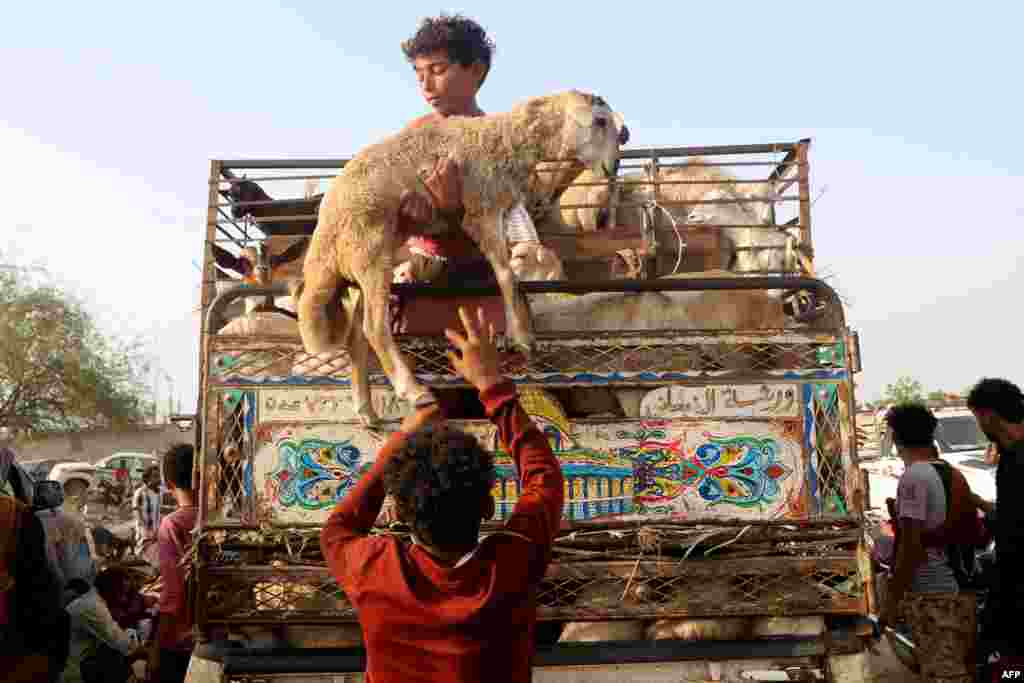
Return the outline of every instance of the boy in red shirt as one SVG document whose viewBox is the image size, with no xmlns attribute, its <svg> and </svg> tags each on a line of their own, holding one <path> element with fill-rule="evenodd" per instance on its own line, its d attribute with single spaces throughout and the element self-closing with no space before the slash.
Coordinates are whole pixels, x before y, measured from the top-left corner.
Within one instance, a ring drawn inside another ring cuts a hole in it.
<svg viewBox="0 0 1024 683">
<path fill-rule="evenodd" d="M 192 621 L 185 588 L 185 570 L 182 560 L 192 540 L 192 534 L 197 522 L 197 507 L 192 485 L 194 449 L 190 444 L 181 443 L 171 446 L 163 456 L 164 478 L 178 505 L 177 510 L 162 519 L 157 536 L 161 576 L 163 585 L 159 600 L 159 618 L 156 637 L 150 659 L 150 679 L 166 683 L 180 683 L 185 680 L 193 646 Z M 159 672 L 155 678 L 152 672 Z"/>
<path fill-rule="evenodd" d="M 321 534 L 321 545 L 332 573 L 358 611 L 367 649 L 367 683 L 488 681 L 492 683 L 531 681 L 536 590 L 548 566 L 563 507 L 563 476 L 546 438 L 518 403 L 515 385 L 500 375 L 493 327 L 486 324 L 481 310 L 476 323 L 460 308 L 466 336 L 449 329 L 445 334 L 462 355 L 449 353 L 454 369 L 476 388 L 507 452 L 513 456 L 520 479 L 519 499 L 503 530 L 478 540 L 481 521 L 492 518 L 496 506 L 491 494 L 494 477 L 493 457 L 473 437 L 447 425 L 438 405 L 427 407 L 408 417 L 381 450 L 372 468 L 335 508 Z M 393 495 L 399 518 L 413 529 L 411 544 L 391 536 L 368 535 L 388 492 Z"/>
</svg>

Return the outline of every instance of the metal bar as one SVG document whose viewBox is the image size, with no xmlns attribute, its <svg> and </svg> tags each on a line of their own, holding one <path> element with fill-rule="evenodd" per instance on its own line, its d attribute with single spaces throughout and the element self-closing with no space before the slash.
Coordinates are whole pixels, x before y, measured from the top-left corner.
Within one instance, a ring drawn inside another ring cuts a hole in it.
<svg viewBox="0 0 1024 683">
<path fill-rule="evenodd" d="M 219 162 L 224 169 L 264 169 L 317 169 L 342 168 L 349 161 L 347 157 L 337 159 L 276 159 L 230 160 L 223 160 Z"/>
<path fill-rule="evenodd" d="M 796 147 L 788 152 L 769 177 L 772 181 L 780 179 L 785 171 L 784 170 L 795 164 L 796 158 Z M 809 141 L 809 139 L 806 139 L 800 142 Z"/>
<path fill-rule="evenodd" d="M 812 278 L 754 277 L 728 277 L 724 278 L 662 278 L 652 281 L 618 280 L 582 281 L 531 281 L 518 283 L 519 290 L 526 294 L 559 293 L 583 294 L 597 292 L 695 291 L 720 290 L 783 290 L 804 289 L 817 290 L 838 301 L 838 297 L 828 283 Z M 392 285 L 392 292 L 408 294 L 425 294 L 441 296 L 484 296 L 501 294 L 497 285 L 461 288 L 402 283 Z"/>
<path fill-rule="evenodd" d="M 782 225 L 770 224 L 686 224 L 686 227 L 712 228 L 716 229 L 727 228 L 746 228 L 753 229 L 774 230 L 791 225 L 791 222 Z M 276 221 L 301 222 L 307 221 L 316 222 L 317 216 L 295 216 L 293 217 L 256 219 L 257 224 L 272 224 Z M 311 234 L 304 232 L 275 232 L 270 236 L 296 236 Z M 605 208 L 604 204 L 574 204 L 571 208 Z M 541 231 L 541 235 L 564 235 L 581 234 L 576 233 L 549 231 Z M 619 204 L 619 208 L 643 208 L 644 204 L 636 203 Z M 670 207 L 687 205 L 690 203 L 672 202 L 663 202 L 662 206 Z M 594 234 L 605 235 L 606 228 Z M 618 228 L 624 228 L 629 226 L 614 226 Z M 793 227 L 801 227 L 794 223 Z"/>
<path fill-rule="evenodd" d="M 814 278 L 778 276 L 768 277 L 751 277 L 703 278 L 659 278 L 651 280 L 632 280 L 520 282 L 517 289 L 524 294 L 559 293 L 585 294 L 596 292 L 638 292 L 740 290 L 815 290 L 831 305 L 837 317 L 837 327 L 845 327 L 845 319 L 839 297 L 827 283 Z M 242 286 L 219 294 L 210 305 L 206 315 L 206 334 L 214 335 L 221 329 L 221 313 L 234 299 L 252 296 L 289 296 L 287 283 L 279 282 L 266 287 Z M 439 287 L 427 284 L 402 284 L 391 285 L 391 292 L 408 295 L 424 295 L 446 298 L 500 295 L 498 284 L 470 287 Z"/>
<path fill-rule="evenodd" d="M 587 233 L 582 233 L 578 231 L 553 230 L 543 229 L 538 231 L 540 238 L 575 238 L 585 236 L 590 239 L 602 238 L 607 239 L 638 239 L 644 236 L 644 229 L 635 225 L 613 225 L 598 231 Z M 766 227 L 771 228 L 776 226 L 761 226 L 729 225 L 724 227 Z M 663 228 L 662 233 L 671 234 L 671 228 Z"/>
<path fill-rule="evenodd" d="M 756 166 L 774 167 L 778 165 L 775 161 L 736 161 L 734 162 L 700 162 L 699 167 L 733 167 Z M 677 163 L 664 163 L 660 164 L 661 168 L 676 168 L 699 166 L 682 162 Z M 618 167 L 625 170 L 632 169 L 642 169 L 642 165 L 625 164 Z"/>
<path fill-rule="evenodd" d="M 842 339 L 840 331 L 816 329 L 800 330 L 800 341 L 795 341 L 790 337 L 797 331 L 786 328 L 768 328 L 736 331 L 728 329 L 702 328 L 682 331 L 669 329 L 621 330 L 603 330 L 587 331 L 585 339 L 587 346 L 617 346 L 623 344 L 622 340 L 639 340 L 638 344 L 647 346 L 684 344 L 695 338 L 710 337 L 732 344 L 755 343 L 767 343 L 803 346 L 813 345 L 822 346 L 833 346 Z M 252 337 L 218 338 L 213 341 L 218 351 L 242 351 L 266 348 L 268 343 L 261 337 L 258 342 L 238 343 L 244 340 L 251 340 Z M 570 332 L 536 332 L 536 340 L 554 342 L 580 340 L 579 333 Z M 401 333 L 395 336 L 396 340 L 431 340 L 431 335 Z M 301 342 L 293 337 L 286 346 L 295 352 L 303 352 Z M 790 282 L 796 279 L 790 276 L 782 279 Z M 729 382 L 736 381 L 731 376 Z"/>
<path fill-rule="evenodd" d="M 790 195 L 786 196 L 767 198 L 752 198 L 738 197 L 726 199 L 702 200 L 687 201 L 683 202 L 677 201 L 658 201 L 665 206 L 685 206 L 708 205 L 739 204 L 749 204 L 753 203 L 762 204 L 768 201 L 777 202 L 787 201 L 792 202 L 798 202 L 802 201 L 800 196 Z M 563 210 L 569 209 L 593 207 L 595 204 L 565 204 L 558 207 Z M 645 203 L 621 203 L 619 207 L 644 207 Z M 659 181 L 649 182 L 643 184 L 661 185 L 669 182 L 662 183 Z M 654 194 L 657 196 L 657 189 Z M 605 206 L 598 204 L 597 206 Z"/>
<path fill-rule="evenodd" d="M 787 520 L 765 520 L 734 518 L 730 519 L 678 520 L 673 519 L 656 521 L 646 520 L 637 521 L 633 520 L 575 520 L 569 525 L 568 530 L 595 529 L 637 529 L 647 526 L 656 526 L 663 523 L 676 527 L 691 527 L 696 526 L 719 527 L 741 527 L 746 526 L 770 528 L 775 527 L 797 526 L 801 528 L 840 527 L 844 529 L 851 529 L 860 527 L 860 522 L 854 519 L 846 520 L 830 520 L 815 518 Z M 560 530 L 560 535 L 564 535 L 564 530 Z"/>
<path fill-rule="evenodd" d="M 638 255 L 640 262 L 640 268 L 639 277 L 645 280 L 653 279 L 657 275 L 658 263 L 659 240 L 657 238 L 657 229 L 661 222 L 661 217 L 658 213 L 643 209 L 641 216 L 642 226 L 645 238 L 654 243 L 654 253 Z M 644 173 L 649 181 L 653 181 L 653 195 L 656 201 L 661 198 L 659 190 L 661 156 L 653 156 L 645 166 Z M 679 258 L 680 262 L 685 252 L 686 246 L 680 234 L 678 238 Z M 619 200 L 616 208 L 623 208 Z M 613 225 L 616 220 L 612 219 Z"/>
<path fill-rule="evenodd" d="M 220 183 L 239 184 L 243 182 L 251 182 L 256 183 L 274 181 L 287 181 L 317 179 L 330 179 L 336 177 L 337 174 L 328 175 L 322 174 L 313 174 L 309 175 L 266 176 L 238 178 L 221 179 L 215 182 Z"/>
<path fill-rule="evenodd" d="M 241 286 L 218 294 L 210 305 L 205 318 L 207 335 L 216 335 L 222 327 L 222 312 L 234 299 L 261 296 L 286 296 L 290 294 L 287 282 L 279 282 L 266 286 Z"/>
<path fill-rule="evenodd" d="M 715 229 L 732 228 L 742 228 L 766 230 L 777 230 L 789 227 L 800 227 L 792 221 L 781 225 L 775 224 L 721 224 L 717 223 L 709 224 L 687 224 L 682 227 L 691 228 L 711 228 Z M 608 233 L 612 230 L 621 231 L 630 236 L 638 237 L 643 235 L 642 228 L 638 228 L 632 225 L 615 225 L 592 233 L 586 233 L 602 237 L 614 237 Z M 539 230 L 539 234 L 542 238 L 546 236 L 557 237 L 568 237 L 581 235 L 583 233 L 575 232 L 548 230 Z M 674 233 L 670 227 L 663 227 L 658 230 L 659 234 L 672 235 L 674 240 Z"/>
<path fill-rule="evenodd" d="M 800 222 L 803 232 L 803 243 L 813 248 L 811 229 L 809 175 L 808 153 L 809 141 L 803 141 L 797 148 L 796 153 L 799 164 L 799 192 L 800 204 L 799 208 Z"/>
<path fill-rule="evenodd" d="M 772 182 L 770 179 L 754 179 L 750 180 L 736 179 L 722 179 L 718 180 L 661 180 L 656 182 L 665 185 L 697 185 L 754 184 L 766 184 Z M 652 185 L 652 181 L 646 179 L 640 180 L 622 180 L 621 178 L 616 180 L 612 184 L 620 186 L 639 185 Z M 600 186 L 609 185 L 608 181 L 584 181 L 571 183 L 569 187 Z M 664 168 L 664 165 L 659 165 L 659 168 Z"/>
<path fill-rule="evenodd" d="M 219 208 L 249 208 L 256 207 L 277 206 L 290 203 L 312 203 L 312 199 L 296 198 L 286 198 L 282 199 L 259 200 L 232 202 L 218 204 Z"/>
<path fill-rule="evenodd" d="M 297 214 L 295 215 L 259 217 L 254 217 L 253 219 L 256 224 L 282 222 L 298 222 L 317 221 L 318 217 L 316 214 Z"/>
<path fill-rule="evenodd" d="M 235 227 L 242 235 L 243 242 L 248 242 L 248 231 L 242 227 L 230 216 L 220 209 L 220 205 L 217 205 L 217 213 L 223 217 L 223 220 L 217 219 L 218 230 L 233 240 L 238 248 L 245 248 L 245 244 L 237 242 L 236 238 L 231 237 L 227 231 L 220 227 L 226 221 Z"/>
<path fill-rule="evenodd" d="M 647 148 L 624 149 L 620 153 L 620 159 L 644 159 L 656 156 L 664 157 L 675 156 L 707 156 L 752 154 L 787 153 L 800 143 L 782 143 L 681 147 Z M 223 169 L 308 169 L 343 168 L 349 159 L 300 159 L 284 160 L 262 159 L 241 160 L 231 159 L 218 161 Z M 545 160 L 545 162 L 566 162 L 566 159 Z M 776 165 L 773 161 L 768 164 Z"/>
<path fill-rule="evenodd" d="M 231 242 L 240 248 L 244 248 L 244 246 L 237 241 L 237 238 L 233 237 L 228 231 L 223 228 L 221 222 L 217 221 L 217 231 L 225 235 L 226 237 L 222 239 L 215 238 L 212 242 Z"/>
<path fill-rule="evenodd" d="M 675 156 L 706 156 L 777 153 L 787 153 L 800 143 L 783 143 L 750 144 L 740 145 L 723 145 L 680 147 L 658 147 L 625 149 L 620 152 L 620 158 L 626 159 Z"/>
<path fill-rule="evenodd" d="M 781 659 L 821 657 L 827 654 L 825 642 L 819 638 L 737 641 L 609 641 L 586 643 L 560 643 L 546 647 L 536 647 L 531 666 L 539 668 L 639 664 L 654 664 L 698 660 Z M 228 677 L 250 674 L 322 674 L 361 673 L 365 671 L 367 660 L 364 648 L 328 649 L 276 649 L 262 654 L 249 649 L 224 650 L 222 657 L 223 673 Z"/>
<path fill-rule="evenodd" d="M 255 237 L 250 241 L 254 242 L 263 241 L 271 237 L 290 237 L 309 236 L 313 233 L 312 229 L 307 230 L 304 226 L 308 225 L 301 222 L 295 222 L 299 224 L 292 229 L 286 230 L 272 230 L 268 228 L 276 225 L 271 219 L 260 223 L 259 227 L 260 231 L 263 235 L 259 237 Z M 225 224 L 222 220 L 219 224 L 223 225 Z"/>
<path fill-rule="evenodd" d="M 193 466 L 193 483 L 198 486 L 197 491 L 205 491 L 205 466 L 207 435 L 205 420 L 207 413 L 209 336 L 208 317 L 201 313 L 199 324 L 200 343 L 199 354 L 199 393 L 197 414 L 199 418 L 195 432 L 199 438 L 198 449 L 199 457 L 195 459 Z M 217 188 L 211 185 L 208 195 L 208 208 L 206 238 L 204 245 L 201 296 L 201 311 L 206 311 L 212 306 L 216 289 L 215 262 L 212 246 L 218 227 L 216 204 L 219 200 Z M 201 526 L 205 523 L 208 512 L 205 495 L 200 495 L 197 523 Z M 210 178 L 217 179 L 222 171 L 220 162 L 213 160 L 210 167 Z"/>
</svg>

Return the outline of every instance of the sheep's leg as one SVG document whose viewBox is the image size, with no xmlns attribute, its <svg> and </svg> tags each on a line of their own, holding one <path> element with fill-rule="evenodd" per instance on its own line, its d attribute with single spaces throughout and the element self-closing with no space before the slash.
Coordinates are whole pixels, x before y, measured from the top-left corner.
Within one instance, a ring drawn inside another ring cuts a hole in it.
<svg viewBox="0 0 1024 683">
<path fill-rule="evenodd" d="M 336 301 L 335 294 L 343 283 L 335 265 L 331 263 L 323 263 L 322 266 L 314 269 L 306 268 L 296 302 L 296 311 L 300 336 L 307 353 L 315 354 L 338 349 L 342 344 L 339 335 L 337 315 L 338 311 L 332 306 Z"/>
<path fill-rule="evenodd" d="M 510 337 L 516 350 L 528 356 L 533 352 L 534 338 L 530 314 L 526 303 L 517 291 L 517 279 L 511 267 L 500 212 L 470 217 L 468 211 L 463 226 L 466 233 L 474 237 L 481 251 L 490 263 L 501 291 L 505 310 L 506 322 Z"/>
<path fill-rule="evenodd" d="M 384 268 L 379 265 L 364 268 L 357 278 L 362 292 L 364 309 L 363 326 L 365 337 L 376 354 L 384 372 L 391 382 L 397 396 L 411 403 L 416 403 L 430 395 L 430 390 L 418 382 L 408 364 L 400 352 L 391 332 L 388 317 L 388 309 L 392 270 L 389 262 Z"/>
<path fill-rule="evenodd" d="M 351 371 L 351 384 L 356 416 L 365 427 L 374 427 L 379 423 L 379 418 L 374 410 L 368 377 L 367 365 L 369 361 L 369 342 L 362 328 L 353 330 L 349 353 L 352 362 Z"/>
<path fill-rule="evenodd" d="M 372 428 L 380 422 L 373 406 L 370 384 L 368 379 L 369 343 L 364 330 L 363 294 L 361 290 L 352 290 L 349 297 L 343 304 L 351 322 L 347 344 L 350 361 L 351 388 L 356 416 L 364 426 Z"/>
<path fill-rule="evenodd" d="M 742 252 L 737 252 L 735 246 L 733 239 L 730 235 L 724 234 L 720 237 L 718 260 L 715 270 L 732 270 L 736 268 L 735 262 L 737 254 Z"/>
</svg>

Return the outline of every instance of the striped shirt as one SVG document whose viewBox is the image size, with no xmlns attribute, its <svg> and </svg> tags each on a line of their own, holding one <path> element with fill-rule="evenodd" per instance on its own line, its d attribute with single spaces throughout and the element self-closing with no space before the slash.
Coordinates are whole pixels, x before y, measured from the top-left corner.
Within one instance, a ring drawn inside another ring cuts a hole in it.
<svg viewBox="0 0 1024 683">
<path fill-rule="evenodd" d="M 154 491 L 145 485 L 141 485 L 135 492 L 133 498 L 133 508 L 135 512 L 136 530 L 136 540 L 140 548 L 144 541 L 156 538 L 160 525 L 161 518 L 160 507 L 160 493 Z"/>
</svg>

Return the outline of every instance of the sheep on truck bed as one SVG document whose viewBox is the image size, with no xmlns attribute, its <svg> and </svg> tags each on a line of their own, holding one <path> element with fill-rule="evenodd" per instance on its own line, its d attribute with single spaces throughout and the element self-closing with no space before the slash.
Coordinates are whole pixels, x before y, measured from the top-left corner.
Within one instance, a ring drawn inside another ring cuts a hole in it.
<svg viewBox="0 0 1024 683">
<path fill-rule="evenodd" d="M 508 356 L 507 373 L 518 385 L 527 411 L 548 435 L 567 479 L 566 506 L 552 564 L 537 595 L 538 635 L 534 678 L 538 680 L 766 680 L 773 677 L 857 682 L 865 677 L 863 616 L 871 609 L 871 572 L 862 561 L 862 530 L 851 423 L 856 346 L 839 301 L 824 283 L 797 276 L 749 280 L 735 270 L 710 270 L 684 222 L 682 252 L 670 227 L 656 238 L 668 265 L 647 282 L 591 282 L 573 289 L 578 267 L 569 237 L 545 234 L 539 214 L 534 222 L 567 264 L 568 283 L 522 285 L 536 342 L 529 357 Z M 287 661 L 320 667 L 311 680 L 362 669 L 355 614 L 323 564 L 316 539 L 328 512 L 373 462 L 380 438 L 358 415 L 350 358 L 344 348 L 308 353 L 294 320 L 260 311 L 225 326 L 214 310 L 204 353 L 204 414 L 199 578 L 198 630 L 210 645 L 227 629 L 254 649 L 221 652 L 200 649 L 195 666 L 214 668 L 216 677 L 254 675 L 272 681 Z M 499 291 L 396 287 L 404 301 L 404 332 L 395 336 L 418 382 L 447 399 L 467 393 L 444 356 L 447 345 L 440 334 L 458 303 L 483 304 L 505 330 L 508 316 Z M 366 380 L 375 413 L 390 426 L 412 409 L 398 397 L 385 372 L 370 362 Z M 483 531 L 496 529 L 516 503 L 518 487 L 509 456 L 496 454 L 496 517 Z M 452 422 L 494 448 L 494 435 L 473 400 L 453 400 Z M 824 302 L 821 316 L 797 320 L 778 292 L 811 290 Z M 644 153 L 666 163 L 689 150 L 623 150 L 619 159 L 642 161 Z M 405 533 L 384 510 L 375 530 L 379 533 Z M 229 517 L 216 501 L 234 491 L 237 504 Z M 798 160 L 798 144 L 773 150 Z M 714 147 L 689 154 L 714 161 Z M 580 242 L 602 239 L 601 230 L 581 236 Z M 623 230 L 621 212 L 608 241 Z M 209 485 L 227 481 L 223 495 Z M 335 160 L 309 170 L 342 165 Z"/>
</svg>

